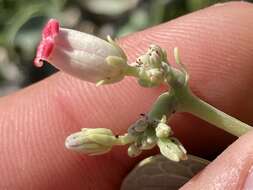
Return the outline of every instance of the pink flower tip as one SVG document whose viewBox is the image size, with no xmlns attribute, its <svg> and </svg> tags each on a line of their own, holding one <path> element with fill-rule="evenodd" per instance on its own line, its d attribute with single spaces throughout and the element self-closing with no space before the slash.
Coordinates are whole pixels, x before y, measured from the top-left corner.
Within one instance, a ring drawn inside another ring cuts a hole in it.
<svg viewBox="0 0 253 190">
<path fill-rule="evenodd" d="M 36 56 L 34 60 L 34 62 L 35 66 L 40 67 L 44 66 L 43 65 L 43 61 L 48 59 L 54 47 L 54 39 L 59 33 L 59 22 L 55 19 L 50 19 L 46 25 L 45 26 L 42 33 L 42 39 L 37 49 Z"/>
</svg>

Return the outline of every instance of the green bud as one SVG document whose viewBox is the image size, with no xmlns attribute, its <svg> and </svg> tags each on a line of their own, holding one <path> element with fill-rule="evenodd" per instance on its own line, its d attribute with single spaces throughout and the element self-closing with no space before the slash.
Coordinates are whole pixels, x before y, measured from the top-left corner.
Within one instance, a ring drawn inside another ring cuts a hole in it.
<svg viewBox="0 0 253 190">
<path fill-rule="evenodd" d="M 140 150 L 135 144 L 131 144 L 128 149 L 128 155 L 131 157 L 136 157 L 141 154 L 142 150 L 141 152 L 141 148 Z"/>
<path fill-rule="evenodd" d="M 156 45 L 150 45 L 149 49 L 148 49 L 147 53 L 139 57 L 136 62 L 139 66 L 139 71 L 138 75 L 139 81 L 138 81 L 141 86 L 146 87 L 151 87 L 158 86 L 165 81 L 166 77 L 165 75 L 163 63 L 168 61 L 167 60 L 167 56 L 165 50 Z"/>
<path fill-rule="evenodd" d="M 137 64 L 139 65 L 143 65 L 145 67 L 149 66 L 149 56 L 145 54 L 140 56 L 139 56 L 136 61 Z"/>
<path fill-rule="evenodd" d="M 136 131 L 135 126 L 135 124 L 131 125 L 128 129 L 128 134 L 135 137 L 139 136 L 141 133 L 141 132 Z"/>
<path fill-rule="evenodd" d="M 167 119 L 166 115 L 163 115 L 160 121 L 162 123 L 166 123 Z"/>
<path fill-rule="evenodd" d="M 180 149 L 186 154 L 187 152 L 185 148 L 184 148 L 182 144 L 177 138 L 173 137 L 170 138 L 173 143 L 177 144 Z"/>
<path fill-rule="evenodd" d="M 156 68 L 150 69 L 146 69 L 140 68 L 139 73 L 139 79 L 138 81 L 141 86 L 146 87 L 151 87 L 158 86 L 164 82 L 164 77 L 163 70 Z"/>
<path fill-rule="evenodd" d="M 157 67 L 156 68 L 161 66 L 161 62 L 167 62 L 167 55 L 166 51 L 162 49 L 162 48 L 157 45 L 153 44 L 152 43 L 149 47 L 149 49 L 147 53 L 148 56 L 149 54 L 149 59 L 151 63 L 152 66 L 153 64 L 153 67 Z"/>
<path fill-rule="evenodd" d="M 149 137 L 147 139 L 147 143 L 150 144 L 156 144 L 157 140 L 158 139 L 154 136 Z"/>
<path fill-rule="evenodd" d="M 140 119 L 137 121 L 136 122 L 134 125 L 134 129 L 138 132 L 142 132 L 146 130 L 148 126 L 148 123 L 146 119 L 142 118 L 143 119 Z"/>
<path fill-rule="evenodd" d="M 146 72 L 148 77 L 152 83 L 157 84 L 161 84 L 164 80 L 164 74 L 162 69 L 156 68 L 155 69 L 151 69 Z"/>
<path fill-rule="evenodd" d="M 181 147 L 180 147 L 169 139 L 165 138 L 159 138 L 157 144 L 159 146 L 161 154 L 168 158 L 169 159 L 173 161 L 178 162 L 181 160 L 185 160 L 187 158 L 186 153 L 187 152 L 182 151 Z"/>
<path fill-rule="evenodd" d="M 148 150 L 154 148 L 155 145 L 156 147 L 156 139 L 153 137 L 143 137 L 141 141 L 141 144 L 140 149 L 143 150 Z"/>
<path fill-rule="evenodd" d="M 86 154 L 95 155 L 102 154 L 107 152 L 110 151 L 111 147 L 115 144 L 117 140 L 115 136 L 113 134 L 111 130 L 103 128 L 89 129 L 83 128 L 80 132 L 74 133 L 67 137 L 65 143 L 66 148 L 79 152 L 88 153 Z"/>
<path fill-rule="evenodd" d="M 156 136 L 159 138 L 165 138 L 170 136 L 172 132 L 171 128 L 167 125 L 164 123 L 159 123 L 157 127 L 156 128 Z"/>
</svg>

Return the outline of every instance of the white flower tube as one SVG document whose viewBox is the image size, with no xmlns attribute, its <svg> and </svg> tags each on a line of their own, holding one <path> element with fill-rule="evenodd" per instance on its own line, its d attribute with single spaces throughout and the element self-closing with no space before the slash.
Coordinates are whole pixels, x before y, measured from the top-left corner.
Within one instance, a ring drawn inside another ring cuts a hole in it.
<svg viewBox="0 0 253 190">
<path fill-rule="evenodd" d="M 97 83 L 101 84 L 105 84 L 116 82 L 124 78 L 124 71 L 127 67 L 126 58 L 125 54 L 119 46 L 109 38 L 109 42 L 88 34 L 73 30 L 59 27 L 59 23 L 56 19 L 51 19 L 46 25 L 43 30 L 42 35 L 42 39 L 37 49 L 37 53 L 34 62 L 36 66 L 40 67 L 43 65 L 43 61 L 47 61 L 59 69 L 74 76 L 89 82 Z"/>
</svg>

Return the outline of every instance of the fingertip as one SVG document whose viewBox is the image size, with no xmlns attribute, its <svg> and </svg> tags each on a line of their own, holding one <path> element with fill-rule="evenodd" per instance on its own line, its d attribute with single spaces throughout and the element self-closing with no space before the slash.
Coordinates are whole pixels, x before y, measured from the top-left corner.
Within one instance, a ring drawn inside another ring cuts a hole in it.
<svg viewBox="0 0 253 190">
<path fill-rule="evenodd" d="M 8 144 L 1 144 L 2 148 L 15 151 L 19 157 L 9 157 L 9 151 L 3 152 L 1 161 L 15 163 L 8 166 L 10 172 L 0 173 L 7 183 L 11 176 L 11 182 L 21 185 L 29 184 L 36 189 L 43 187 L 54 188 L 71 188 L 81 189 L 87 182 L 90 188 L 97 188 L 104 183 L 108 189 L 119 186 L 119 181 L 127 171 L 131 164 L 123 158 L 125 154 L 112 153 L 100 158 L 95 159 L 69 153 L 63 147 L 65 135 L 77 131 L 84 126 L 91 127 L 103 127 L 112 128 L 119 132 L 123 132 L 131 122 L 137 118 L 139 113 L 146 112 L 159 93 L 165 89 L 148 89 L 140 88 L 134 80 L 126 80 L 118 84 L 97 88 L 89 84 L 60 73 L 1 101 L 6 103 L 1 105 L 1 110 L 7 116 L 2 118 L 4 124 L 1 128 L 0 136 L 10 139 L 17 135 L 19 140 L 8 140 Z M 189 69 L 191 76 L 191 85 L 196 93 L 203 98 L 226 111 L 236 115 L 246 121 L 252 121 L 250 115 L 253 105 L 245 102 L 252 98 L 253 92 L 248 87 L 252 78 L 252 56 L 253 40 L 250 32 L 253 27 L 251 10 L 252 6 L 245 3 L 231 3 L 202 10 L 167 23 L 130 36 L 119 41 L 129 56 L 131 62 L 138 55 L 146 50 L 147 46 L 151 43 L 156 43 L 167 50 L 170 62 L 173 62 L 172 49 L 176 46 L 180 48 L 182 60 Z M 186 131 L 181 137 L 187 139 L 199 138 L 195 127 L 201 127 L 199 122 L 183 122 L 178 119 L 177 124 L 183 126 L 176 132 L 180 135 L 180 131 Z M 204 151 L 212 133 L 212 127 L 203 130 L 202 139 L 206 139 L 200 151 Z M 24 175 L 11 175 L 14 173 L 20 173 L 19 168 L 23 168 L 27 171 Z M 198 146 L 199 142 L 188 141 L 190 146 Z M 212 143 L 209 147 L 211 153 L 216 146 Z M 219 143 L 223 143 L 223 136 L 220 136 Z M 112 175 L 108 175 L 108 170 L 113 169 Z M 100 180 L 98 184 L 93 178 Z M 188 125 L 196 125 L 189 128 Z M 38 174 L 33 178 L 34 173 Z M 55 177 L 54 181 L 50 180 Z"/>
<path fill-rule="evenodd" d="M 249 132 L 240 138 L 231 145 L 220 155 L 211 163 L 196 176 L 181 188 L 182 190 L 201 189 L 215 189 L 219 190 L 228 189 L 246 189 L 244 190 L 252 189 L 253 187 L 247 189 L 245 186 L 246 182 L 251 170 L 253 163 L 252 157 L 253 151 L 252 146 L 253 148 L 253 143 L 252 139 L 253 135 L 253 132 Z"/>
</svg>

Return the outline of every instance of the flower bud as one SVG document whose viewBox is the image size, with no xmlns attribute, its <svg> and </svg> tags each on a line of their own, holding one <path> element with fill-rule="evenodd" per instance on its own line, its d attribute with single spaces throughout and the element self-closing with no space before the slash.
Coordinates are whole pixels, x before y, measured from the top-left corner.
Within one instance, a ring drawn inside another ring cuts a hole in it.
<svg viewBox="0 0 253 190">
<path fill-rule="evenodd" d="M 156 139 L 154 137 L 150 137 L 144 136 L 141 140 L 141 144 L 140 149 L 143 150 L 148 150 L 154 148 L 156 145 Z"/>
<path fill-rule="evenodd" d="M 171 128 L 167 125 L 164 123 L 159 123 L 157 127 L 156 128 L 156 136 L 159 138 L 165 138 L 170 136 L 172 132 Z"/>
<path fill-rule="evenodd" d="M 116 82 L 121 80 L 124 76 L 124 71 L 127 67 L 126 58 L 125 54 L 119 46 L 109 38 L 109 42 L 103 40 L 91 35 L 77 31 L 69 29 L 59 27 L 58 21 L 52 18 L 46 25 L 42 33 L 42 39 L 38 47 L 36 57 L 34 60 L 35 65 L 39 67 L 43 65 L 43 61 L 47 61 L 59 69 L 67 73 L 84 80 L 90 82 L 101 84 L 106 84 Z"/>
<path fill-rule="evenodd" d="M 151 69 L 146 72 L 148 77 L 149 77 L 151 83 L 152 82 L 154 84 L 159 84 L 163 82 L 164 80 L 164 73 L 162 69 L 154 68 L 156 69 Z"/>
<path fill-rule="evenodd" d="M 137 120 L 134 125 L 134 129 L 138 132 L 144 132 L 148 126 L 148 122 L 147 122 L 146 118 L 142 118 L 138 120 Z"/>
<path fill-rule="evenodd" d="M 133 124 L 127 129 L 129 130 L 127 130 L 129 135 L 136 137 L 140 135 L 142 132 L 139 132 L 135 130 L 136 125 L 134 124 Z"/>
<path fill-rule="evenodd" d="M 151 136 L 147 138 L 147 143 L 150 144 L 156 144 L 157 140 L 158 139 L 154 136 Z"/>
<path fill-rule="evenodd" d="M 152 43 L 149 47 L 147 54 L 149 55 L 149 59 L 151 63 L 150 64 L 155 68 L 157 68 L 161 66 L 161 62 L 167 62 L 167 55 L 166 51 L 157 45 L 153 44 Z"/>
<path fill-rule="evenodd" d="M 169 139 L 165 138 L 160 138 L 159 140 L 158 138 L 157 145 L 159 146 L 161 154 L 168 158 L 169 159 L 177 162 L 181 160 L 185 160 L 187 158 L 185 150 L 183 151 L 180 146 L 173 142 Z"/>
<path fill-rule="evenodd" d="M 105 153 L 109 151 L 116 141 L 116 138 L 111 131 L 111 130 L 103 128 L 99 128 L 95 129 L 82 129 L 82 131 L 75 133 L 72 134 L 66 138 L 65 144 L 66 148 L 79 152 L 87 153 L 88 154 L 93 155 L 97 155 Z"/>
<path fill-rule="evenodd" d="M 186 156 L 187 151 L 186 150 L 183 146 L 181 142 L 176 138 L 175 137 L 171 137 L 170 139 L 174 144 L 178 145 L 178 146 L 182 151 L 182 153 L 183 151 Z"/>
<path fill-rule="evenodd" d="M 136 157 L 141 154 L 142 150 L 141 152 L 141 148 L 140 150 L 135 144 L 131 144 L 128 149 L 128 153 L 129 157 Z"/>
<path fill-rule="evenodd" d="M 147 52 L 143 55 L 137 58 L 136 63 L 139 67 L 139 74 L 138 72 L 139 81 L 138 81 L 141 86 L 147 87 L 151 87 L 158 86 L 164 82 L 166 78 L 166 73 L 165 73 L 163 64 L 168 62 L 167 61 L 167 55 L 165 50 L 156 45 L 150 45 L 150 46 Z"/>
</svg>

